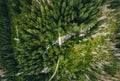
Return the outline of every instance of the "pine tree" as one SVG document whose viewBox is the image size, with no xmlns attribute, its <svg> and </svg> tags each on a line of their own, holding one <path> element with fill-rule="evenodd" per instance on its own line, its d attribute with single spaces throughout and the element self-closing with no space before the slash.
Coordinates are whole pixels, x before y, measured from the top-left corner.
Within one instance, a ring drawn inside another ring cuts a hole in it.
<svg viewBox="0 0 120 81">
<path fill-rule="evenodd" d="M 20 1 L 21 5 L 21 14 L 19 14 L 18 22 L 19 23 L 15 25 L 18 27 L 18 32 L 19 36 L 17 39 L 19 40 L 16 49 L 15 55 L 19 63 L 18 67 L 21 74 L 22 75 L 35 75 L 44 80 L 48 80 L 50 78 L 55 78 L 52 80 L 68 80 L 77 79 L 75 78 L 80 79 L 79 77 L 80 73 L 77 73 L 76 68 L 79 72 L 79 63 L 74 63 L 80 61 L 78 60 L 82 57 L 78 55 L 75 55 L 73 46 L 79 43 L 79 40 L 82 40 L 83 37 L 79 37 L 80 33 L 80 31 L 84 28 L 89 29 L 95 26 L 97 22 L 96 23 L 97 19 L 99 10 L 99 6 L 101 5 L 102 1 L 100 0 L 94 1 L 70 0 L 62 1 L 64 0 L 59 0 L 57 1 L 53 0 L 51 1 L 31 1 Z M 86 65 L 82 67 L 85 69 Z M 57 73 L 56 74 L 55 69 L 57 69 Z M 71 72 L 73 74 L 70 76 Z M 53 74 L 54 77 L 52 77 L 51 77 Z M 70 66 L 73 65 L 74 64 L 74 66 Z M 57 67 L 58 64 L 58 69 Z M 44 79 L 43 77 L 44 74 Z"/>
<path fill-rule="evenodd" d="M 8 81 L 73 81 L 71 80 L 78 81 L 84 81 L 86 80 L 91 81 L 95 81 L 99 80 L 102 74 L 102 72 L 108 68 L 106 63 L 112 59 L 115 60 L 109 54 L 101 50 L 107 50 L 105 51 L 112 53 L 107 48 L 108 46 L 105 48 L 99 47 L 99 49 L 96 48 L 100 45 L 106 46 L 106 43 L 104 39 L 106 39 L 110 37 L 109 35 L 105 36 L 99 36 L 95 38 L 93 34 L 99 31 L 100 33 L 99 26 L 104 22 L 109 22 L 106 20 L 99 21 L 100 13 L 100 8 L 102 5 L 104 1 L 102 0 L 10 0 L 6 2 L 8 3 L 4 3 L 4 1 L 0 1 L 0 4 L 4 4 L 6 5 L 4 10 L 3 11 L 2 5 L 0 8 L 1 12 L 0 17 L 4 17 L 4 19 L 1 19 L 0 22 L 3 22 L 0 26 L 5 28 L 0 28 L 1 35 L 0 44 L 3 48 L 4 47 L 2 39 L 7 40 L 4 42 L 10 42 L 9 46 L 7 46 L 7 50 L 10 50 L 13 52 L 6 51 L 2 51 L 4 50 L 0 49 L 0 53 L 1 61 L 2 66 L 6 68 L 7 73 L 6 73 Z M 113 21 L 113 25 L 110 25 L 110 27 L 116 26 L 115 25 Z M 97 49 L 97 54 L 98 55 L 93 54 Z M 3 66 L 7 64 L 12 67 Z M 7 13 L 5 17 L 2 15 L 5 13 Z M 6 33 L 6 29 L 10 31 Z M 6 56 L 10 56 L 9 55 L 11 56 L 7 59 Z M 7 39 L 2 36 L 4 36 L 10 39 Z M 106 66 L 104 69 L 104 64 Z M 2 33 L 1 31 L 3 31 L 3 35 Z M 12 74 L 8 74 L 8 72 L 10 73 Z M 7 18 L 7 21 L 3 21 L 6 20 Z M 6 24 L 3 26 L 1 25 Z M 6 36 L 9 35 L 11 36 Z M 83 46 L 86 45 L 88 46 Z M 102 62 L 104 61 L 105 63 Z"/>
<path fill-rule="evenodd" d="M 15 68 L 17 63 L 14 57 L 12 45 L 13 44 L 12 39 L 12 28 L 10 26 L 10 20 L 8 10 L 7 4 L 5 3 L 3 2 L 5 1 L 0 1 L 0 66 L 1 64 L 0 68 L 2 68 L 6 73 L 6 77 L 10 75 L 14 75 L 16 72 L 17 68 Z"/>
</svg>

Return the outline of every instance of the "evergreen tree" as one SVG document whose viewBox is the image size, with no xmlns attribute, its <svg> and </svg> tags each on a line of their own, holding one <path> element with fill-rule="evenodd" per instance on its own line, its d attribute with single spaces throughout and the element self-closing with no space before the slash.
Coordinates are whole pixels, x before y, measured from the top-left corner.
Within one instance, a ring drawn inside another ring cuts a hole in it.
<svg viewBox="0 0 120 81">
<path fill-rule="evenodd" d="M 4 1 L 0 1 L 0 66 L 1 64 L 0 68 L 2 68 L 6 73 L 6 77 L 10 75 L 14 75 L 16 72 L 17 68 L 15 68 L 17 63 L 14 57 L 12 45 L 13 44 L 12 39 L 12 29 L 10 25 L 10 20 L 8 12 L 9 11 L 7 6 L 5 2 Z"/>
<path fill-rule="evenodd" d="M 0 12 L 0 17 L 2 17 L 0 25 L 1 26 L 0 31 L 0 44 L 2 47 L 0 50 L 0 60 L 2 65 L 5 69 L 6 73 L 6 77 L 8 81 L 74 81 L 86 81 L 84 80 L 93 81 L 98 81 L 103 73 L 104 69 L 108 68 L 106 63 L 112 59 L 113 60 L 112 56 L 101 50 L 105 50 L 110 53 L 111 53 L 107 47 L 106 43 L 104 39 L 111 37 L 109 35 L 105 36 L 99 36 L 95 38 L 93 34 L 99 31 L 100 33 L 99 26 L 104 22 L 108 22 L 108 20 L 99 21 L 100 13 L 100 8 L 104 1 L 102 0 L 10 0 L 5 2 L 0 0 L 0 4 L 4 5 L 6 6 L 0 6 L 1 14 Z M 99 47 L 97 50 L 98 45 L 106 46 L 106 48 Z M 97 55 L 92 54 L 96 49 L 97 51 Z M 115 26 L 114 21 L 110 27 Z M 102 30 L 105 31 L 107 30 Z M 109 62 L 112 63 L 114 62 Z"/>
</svg>

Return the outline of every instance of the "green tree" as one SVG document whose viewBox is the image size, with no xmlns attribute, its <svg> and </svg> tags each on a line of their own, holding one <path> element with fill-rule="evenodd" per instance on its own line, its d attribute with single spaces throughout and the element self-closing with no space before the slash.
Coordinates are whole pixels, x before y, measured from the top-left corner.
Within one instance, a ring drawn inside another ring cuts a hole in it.
<svg viewBox="0 0 120 81">
<path fill-rule="evenodd" d="M 6 2 L 8 3 L 4 3 L 4 1 L 0 1 L 0 4 L 5 5 L 6 5 L 4 10 L 2 5 L 0 8 L 1 12 L 0 17 L 4 17 L 5 18 L 0 20 L 1 23 L 0 26 L 5 28 L 0 28 L 0 35 L 1 37 L 0 44 L 3 48 L 4 47 L 3 42 L 2 40 L 6 40 L 5 42 L 10 42 L 9 46 L 5 47 L 6 50 L 6 48 L 12 51 L 12 52 L 0 50 L 1 63 L 3 67 L 5 67 L 7 78 L 8 81 L 73 81 L 71 80 L 80 81 L 86 81 L 84 80 L 92 81 L 96 81 L 100 79 L 100 75 L 102 75 L 103 70 L 105 64 L 107 67 L 107 64 L 103 63 L 103 61 L 107 62 L 114 59 L 112 57 L 101 50 L 105 50 L 109 51 L 109 50 L 105 48 L 99 47 L 98 52 L 99 50 L 98 55 L 93 55 L 93 53 L 99 45 L 102 45 L 107 47 L 105 41 L 104 43 L 104 39 L 108 39 L 109 35 L 101 37 L 92 38 L 94 33 L 97 31 L 101 32 L 98 30 L 100 25 L 104 22 L 104 20 L 100 21 L 99 22 L 100 12 L 100 8 L 103 4 L 103 0 L 10 0 Z M 13 58 L 6 58 L 6 56 L 10 56 L 9 55 Z M 7 68 L 6 64 L 11 67 Z M 5 12 L 7 16 L 3 16 L 4 14 Z M 110 28 L 114 26 L 114 24 L 111 26 L 110 24 Z M 6 33 L 6 29 L 10 31 Z M 89 39 L 90 36 L 90 40 L 86 40 L 87 37 Z M 8 21 L 4 21 L 4 19 L 7 20 Z M 3 26 L 1 24 L 6 24 Z M 13 74 L 7 74 L 9 73 L 7 72 L 11 73 Z M 7 37 L 7 39 L 5 38 L 3 37 Z M 11 68 L 12 70 L 8 69 Z M 9 35 L 11 36 L 6 36 Z"/>
<path fill-rule="evenodd" d="M 0 61 L 1 69 L 2 67 L 4 71 L 7 71 L 6 74 L 11 75 L 15 74 L 17 69 L 18 68 L 13 68 L 16 67 L 17 62 L 16 62 L 14 57 L 12 43 L 13 43 L 12 40 L 12 30 L 10 24 L 10 20 L 8 11 L 8 7 L 7 7 L 6 3 L 3 2 L 5 1 L 0 1 Z"/>
</svg>

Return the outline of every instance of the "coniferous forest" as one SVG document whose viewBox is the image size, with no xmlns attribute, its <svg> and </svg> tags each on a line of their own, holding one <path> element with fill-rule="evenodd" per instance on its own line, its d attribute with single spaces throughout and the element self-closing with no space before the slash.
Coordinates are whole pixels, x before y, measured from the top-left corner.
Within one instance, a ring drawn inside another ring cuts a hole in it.
<svg viewBox="0 0 120 81">
<path fill-rule="evenodd" d="M 120 0 L 0 0 L 0 81 L 120 81 Z"/>
</svg>

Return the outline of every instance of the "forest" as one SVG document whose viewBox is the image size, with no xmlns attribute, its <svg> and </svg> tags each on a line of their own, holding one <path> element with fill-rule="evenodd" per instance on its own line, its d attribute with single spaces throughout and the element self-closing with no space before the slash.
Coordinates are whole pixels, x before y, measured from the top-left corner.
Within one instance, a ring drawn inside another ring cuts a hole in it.
<svg viewBox="0 0 120 81">
<path fill-rule="evenodd" d="M 120 81 L 120 0 L 0 0 L 0 81 Z"/>
</svg>

